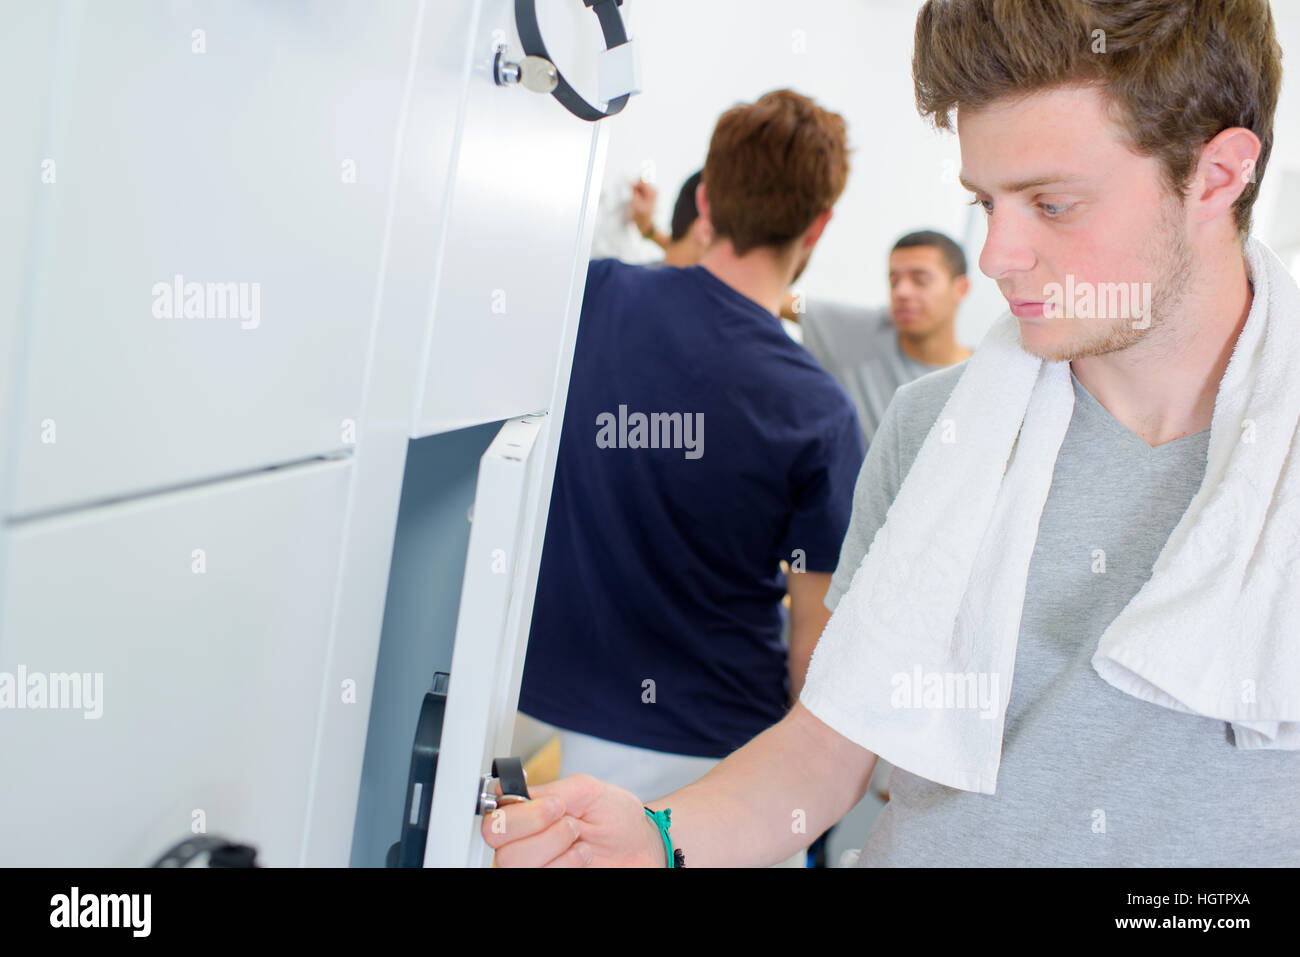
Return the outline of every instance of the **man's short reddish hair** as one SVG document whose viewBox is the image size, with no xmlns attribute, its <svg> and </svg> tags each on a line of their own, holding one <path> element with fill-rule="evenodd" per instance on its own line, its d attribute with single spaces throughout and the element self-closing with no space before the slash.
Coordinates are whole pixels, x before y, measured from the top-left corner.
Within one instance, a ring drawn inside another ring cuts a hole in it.
<svg viewBox="0 0 1300 957">
<path fill-rule="evenodd" d="M 786 246 L 810 226 L 817 216 L 834 205 L 846 185 L 849 164 L 845 121 L 841 116 L 818 107 L 812 99 L 785 89 L 766 93 L 754 103 L 734 107 L 718 118 L 702 176 L 715 235 L 728 238 L 739 256 L 758 246 Z"/>
</svg>

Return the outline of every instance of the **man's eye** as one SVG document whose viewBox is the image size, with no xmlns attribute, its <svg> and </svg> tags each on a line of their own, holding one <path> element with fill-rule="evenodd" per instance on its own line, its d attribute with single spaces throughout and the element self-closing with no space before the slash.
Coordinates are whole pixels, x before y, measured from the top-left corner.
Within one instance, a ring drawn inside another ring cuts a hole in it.
<svg viewBox="0 0 1300 957">
<path fill-rule="evenodd" d="M 981 205 L 986 213 L 987 214 L 991 214 L 992 210 L 991 205 L 991 200 L 983 200 L 976 198 L 971 201 L 968 205 L 974 206 L 977 205 Z M 989 205 L 983 205 L 987 203 Z"/>
<path fill-rule="evenodd" d="M 1048 204 L 1040 203 L 1039 205 L 1050 218 L 1058 217 L 1062 215 L 1070 209 L 1070 204 Z"/>
</svg>

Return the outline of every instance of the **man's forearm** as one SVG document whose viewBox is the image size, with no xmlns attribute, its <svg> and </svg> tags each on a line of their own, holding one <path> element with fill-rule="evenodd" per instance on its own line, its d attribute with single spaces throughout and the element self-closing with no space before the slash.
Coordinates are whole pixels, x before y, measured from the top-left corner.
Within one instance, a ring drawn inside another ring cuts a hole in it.
<svg viewBox="0 0 1300 957">
<path fill-rule="evenodd" d="M 792 646 L 788 655 L 788 667 L 790 698 L 792 704 L 798 701 L 811 659 L 812 647 L 801 651 L 799 647 Z"/>
<path fill-rule="evenodd" d="M 703 778 L 647 805 L 653 810 L 672 809 L 670 835 L 675 847 L 683 849 L 687 866 L 770 866 L 794 854 L 838 820 L 864 795 L 877 758 L 829 729 L 797 702 L 790 714 L 714 767 Z"/>
<path fill-rule="evenodd" d="M 653 242 L 662 249 L 666 250 L 671 243 L 671 236 L 657 229 L 653 224 L 653 220 L 647 216 L 643 217 L 634 217 L 633 224 L 642 237 Z"/>
<path fill-rule="evenodd" d="M 830 612 L 823 603 L 833 578 L 830 572 L 809 572 L 791 573 L 787 578 L 790 597 L 790 635 L 788 653 L 788 666 L 790 697 L 792 703 L 798 700 L 815 647 L 829 621 Z"/>
</svg>

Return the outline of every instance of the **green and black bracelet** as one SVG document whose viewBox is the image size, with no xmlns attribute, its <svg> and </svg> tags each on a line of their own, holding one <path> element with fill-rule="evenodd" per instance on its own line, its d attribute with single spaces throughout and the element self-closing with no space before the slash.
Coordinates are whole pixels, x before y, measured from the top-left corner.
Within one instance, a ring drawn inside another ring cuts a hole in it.
<svg viewBox="0 0 1300 957">
<path fill-rule="evenodd" d="M 665 846 L 667 863 L 667 867 L 685 867 L 685 861 L 684 852 L 680 849 L 674 850 L 669 833 L 669 829 L 671 825 L 671 809 L 666 808 L 662 811 L 656 812 L 645 806 L 644 810 L 654 823 L 658 829 Z"/>
</svg>

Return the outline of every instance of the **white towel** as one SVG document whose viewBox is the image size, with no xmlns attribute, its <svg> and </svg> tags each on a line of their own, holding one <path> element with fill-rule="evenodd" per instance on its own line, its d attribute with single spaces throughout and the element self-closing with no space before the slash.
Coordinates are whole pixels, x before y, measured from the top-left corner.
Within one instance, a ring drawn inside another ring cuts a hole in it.
<svg viewBox="0 0 1300 957">
<path fill-rule="evenodd" d="M 814 653 L 801 701 L 835 729 L 907 771 L 955 788 L 994 794 L 1028 570 L 1057 455 L 1074 411 L 1069 363 L 1041 361 L 1020 348 L 1015 318 L 1006 313 L 981 342 L 930 432 Z M 1154 564 L 1151 577 L 1102 634 L 1092 665 L 1101 677 L 1119 690 L 1160 706 L 1231 722 L 1237 747 L 1300 750 L 1300 286 L 1263 243 L 1248 238 L 1245 250 L 1255 298 L 1219 388 L 1212 419 L 1204 481 Z"/>
</svg>

